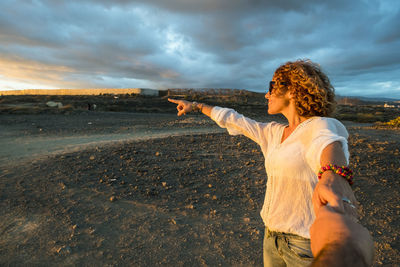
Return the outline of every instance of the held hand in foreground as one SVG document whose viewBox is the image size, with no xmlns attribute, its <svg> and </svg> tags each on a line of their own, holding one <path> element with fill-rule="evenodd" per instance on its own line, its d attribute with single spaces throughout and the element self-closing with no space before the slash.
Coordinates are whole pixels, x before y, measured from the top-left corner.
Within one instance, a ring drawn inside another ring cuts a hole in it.
<svg viewBox="0 0 400 267">
<path fill-rule="evenodd" d="M 193 103 L 185 100 L 180 100 L 172 99 L 168 98 L 168 101 L 173 103 L 177 104 L 178 116 L 185 115 L 190 112 L 193 111 Z"/>
<path fill-rule="evenodd" d="M 370 266 L 372 262 L 374 254 L 374 244 L 372 238 L 367 229 L 360 224 L 354 221 L 347 215 L 339 213 L 329 206 L 322 206 L 319 210 L 315 220 L 310 229 L 311 243 L 311 249 L 315 258 L 316 256 L 320 261 L 323 258 L 332 264 L 336 262 L 335 266 Z M 326 264 L 317 265 L 314 266 L 326 266 Z"/>
</svg>

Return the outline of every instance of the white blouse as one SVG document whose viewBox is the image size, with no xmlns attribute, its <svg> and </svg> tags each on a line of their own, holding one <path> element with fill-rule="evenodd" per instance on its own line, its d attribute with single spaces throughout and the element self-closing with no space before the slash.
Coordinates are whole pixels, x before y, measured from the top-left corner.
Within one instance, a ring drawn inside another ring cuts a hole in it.
<svg viewBox="0 0 400 267">
<path fill-rule="evenodd" d="M 257 122 L 242 115 L 232 109 L 213 107 L 211 117 L 219 126 L 228 130 L 229 134 L 234 135 L 242 134 L 259 144 L 265 159 L 265 166 L 268 178 L 266 192 L 263 207 L 260 213 L 264 223 L 268 230 L 295 234 L 310 239 L 309 229 L 315 218 L 312 202 L 313 191 L 318 181 L 317 176 L 320 167 L 320 159 L 322 152 L 326 146 L 335 141 L 340 141 L 347 161 L 349 163 L 349 155 L 347 142 L 348 132 L 342 123 L 335 119 L 324 117 L 312 117 L 298 125 L 296 129 L 281 143 L 283 131 L 286 125 L 275 122 L 263 123 Z"/>
</svg>

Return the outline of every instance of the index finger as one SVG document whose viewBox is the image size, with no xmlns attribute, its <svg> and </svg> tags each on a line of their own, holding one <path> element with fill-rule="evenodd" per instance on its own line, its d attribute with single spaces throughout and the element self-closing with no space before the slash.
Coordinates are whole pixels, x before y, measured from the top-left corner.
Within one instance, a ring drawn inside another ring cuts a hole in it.
<svg viewBox="0 0 400 267">
<path fill-rule="evenodd" d="M 168 98 L 168 101 L 176 104 L 179 104 L 179 100 L 172 99 Z"/>
</svg>

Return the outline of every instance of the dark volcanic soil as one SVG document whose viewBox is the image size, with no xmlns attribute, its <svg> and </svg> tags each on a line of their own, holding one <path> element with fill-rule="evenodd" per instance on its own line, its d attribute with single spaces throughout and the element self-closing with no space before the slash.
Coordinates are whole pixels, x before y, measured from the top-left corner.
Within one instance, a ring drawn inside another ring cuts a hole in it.
<svg viewBox="0 0 400 267">
<path fill-rule="evenodd" d="M 262 156 L 257 145 L 244 137 L 233 137 L 226 134 L 203 134 L 168 137 L 138 142 L 127 141 L 84 149 L 76 152 L 51 155 L 46 159 L 19 164 L 11 161 L 1 167 L 0 182 L 0 265 L 118 265 L 151 266 L 157 265 L 182 266 L 262 266 L 262 251 L 263 225 L 259 215 L 264 196 L 266 178 Z M 350 123 L 348 127 L 350 134 L 351 167 L 355 170 L 355 183 L 353 187 L 360 204 L 361 221 L 370 231 L 374 238 L 376 250 L 375 266 L 384 265 L 394 266 L 400 264 L 400 201 L 400 166 L 399 162 L 400 136 L 398 130 L 380 130 L 369 127 L 361 127 Z M 69 124 L 55 122 L 69 119 L 60 114 L 47 116 L 42 114 L 29 117 L 25 115 L 2 115 L 0 121 L 3 127 L 2 133 L 31 136 L 45 136 L 82 134 L 82 127 L 62 127 Z M 100 119 L 107 115 L 95 113 L 88 122 L 101 121 L 94 132 L 108 134 L 124 133 L 135 130 L 126 128 L 148 124 L 149 128 L 154 127 L 151 119 L 143 120 L 133 116 L 115 114 L 107 123 Z M 163 119 L 159 127 L 168 129 L 202 127 L 213 127 L 202 119 L 168 117 Z M 81 114 L 70 121 L 87 126 L 86 114 Z M 45 129 L 47 125 L 58 125 L 58 130 Z M 33 125 L 32 121 L 41 124 L 42 130 Z"/>
</svg>

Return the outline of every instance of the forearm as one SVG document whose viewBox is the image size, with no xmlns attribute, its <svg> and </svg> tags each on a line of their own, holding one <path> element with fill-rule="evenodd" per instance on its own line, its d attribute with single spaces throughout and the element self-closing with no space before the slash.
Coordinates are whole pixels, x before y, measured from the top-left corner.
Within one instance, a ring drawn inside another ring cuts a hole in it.
<svg viewBox="0 0 400 267">
<path fill-rule="evenodd" d="M 194 102 L 194 106 L 196 106 L 193 108 L 198 110 L 205 115 L 211 118 L 211 114 L 213 107 L 213 106 L 202 103 L 198 103 Z"/>
<path fill-rule="evenodd" d="M 374 244 L 371 236 L 368 230 L 359 223 L 354 221 L 351 216 L 336 212 L 335 210 L 327 206 L 323 206 L 318 213 L 314 222 L 310 228 L 311 246 L 312 251 L 315 258 L 314 262 L 312 266 L 367 266 L 371 264 L 373 260 L 374 250 Z"/>
<path fill-rule="evenodd" d="M 350 241 L 348 239 L 346 242 L 338 243 L 327 244 L 315 258 L 311 266 L 314 267 L 339 266 L 347 267 L 346 266 L 352 267 L 355 266 L 370 266 L 365 262 L 365 257 L 361 251 L 357 246 Z"/>
<path fill-rule="evenodd" d="M 347 166 L 347 161 L 344 155 L 340 142 L 334 142 L 326 147 L 323 152 L 321 156 L 320 162 L 321 166 L 326 166 L 330 164 L 336 165 L 339 166 Z M 349 185 L 347 181 L 341 176 L 331 171 L 327 171 L 322 174 L 321 179 L 323 181 L 328 181 L 328 183 L 338 183 L 340 188 L 347 187 L 349 187 L 348 189 L 350 189 Z"/>
<path fill-rule="evenodd" d="M 345 156 L 340 142 L 334 142 L 326 147 L 323 151 L 320 160 L 320 165 L 324 167 L 330 164 L 341 166 L 347 166 L 347 161 Z M 347 187 L 350 189 L 348 181 L 341 176 L 337 174 L 332 171 L 326 171 L 322 173 L 321 178 L 322 181 L 326 180 L 330 182 L 327 183 L 334 183 L 332 182 L 338 183 L 340 188 Z"/>
<path fill-rule="evenodd" d="M 343 165 L 347 165 L 347 161 L 344 152 L 342 148 L 342 144 L 338 141 L 337 141 L 328 145 L 323 151 L 321 155 L 320 162 L 321 166 L 324 166 L 328 164 L 333 164 L 343 166 Z"/>
</svg>

